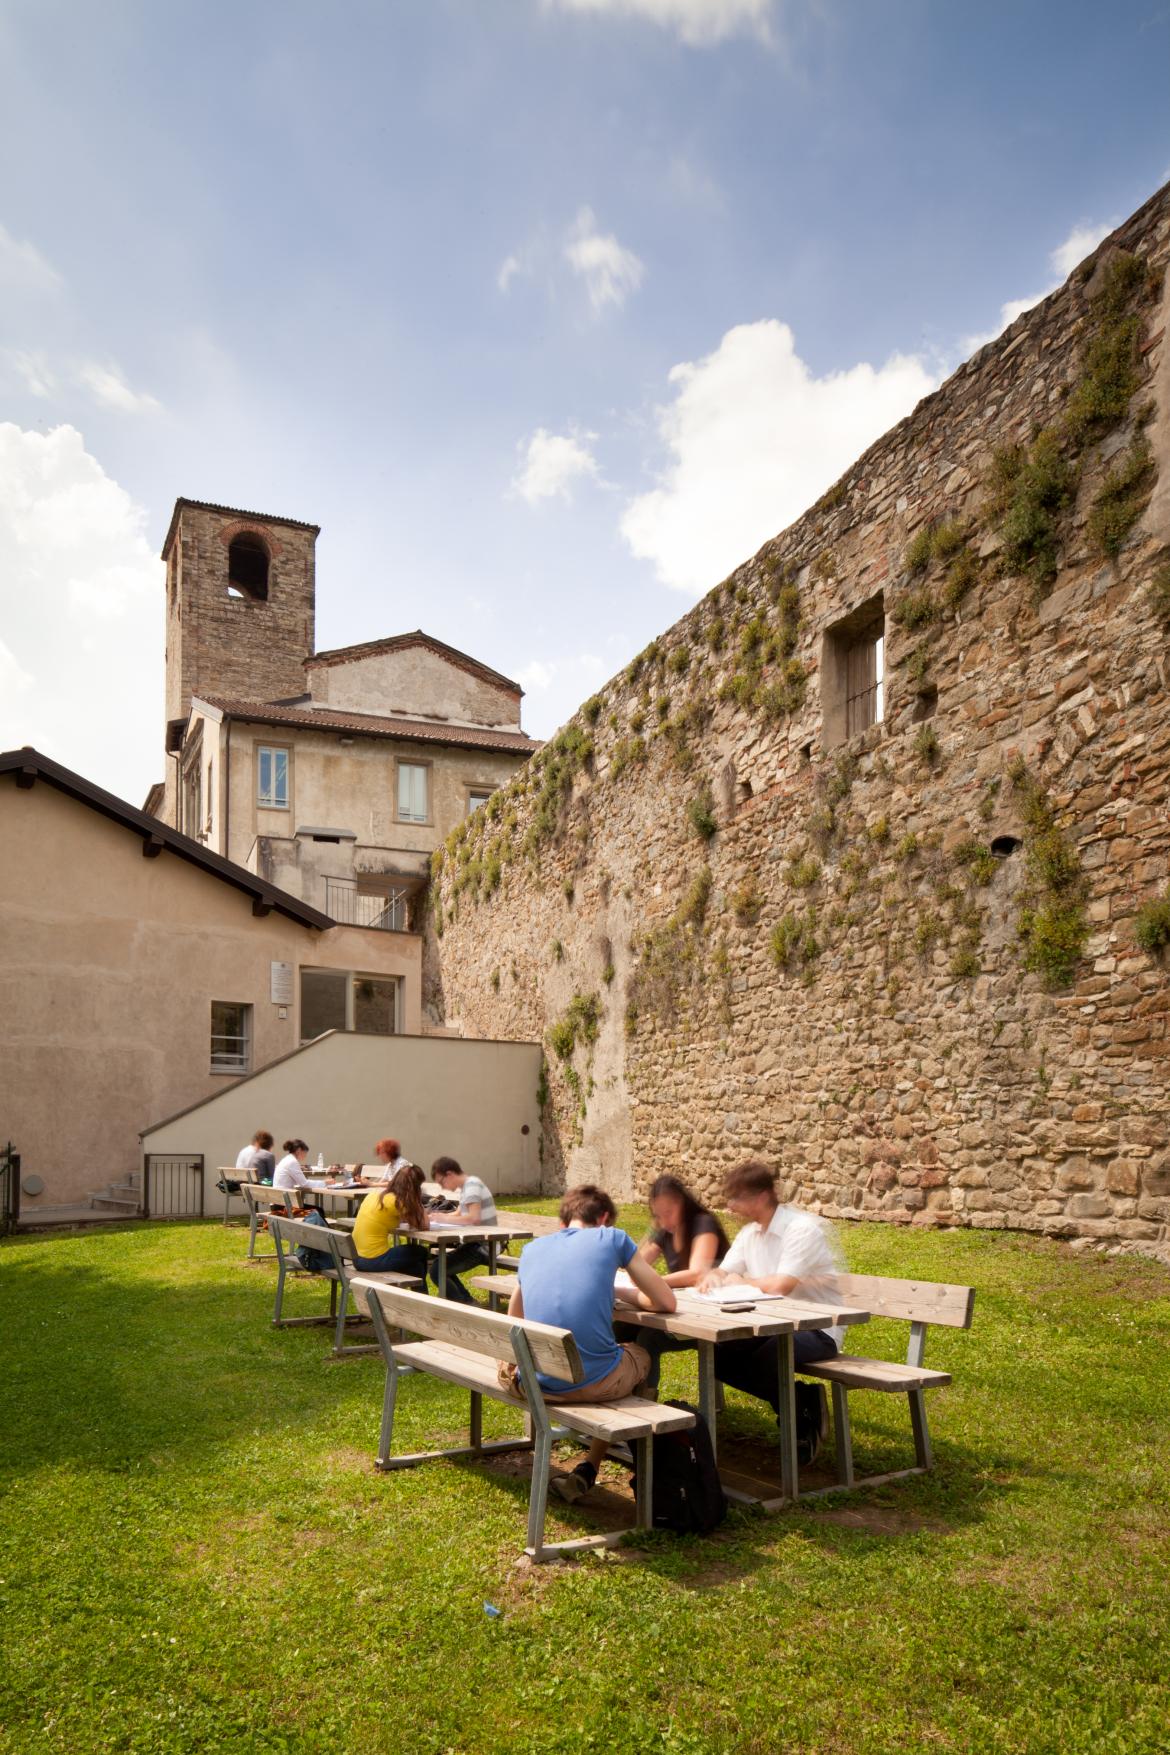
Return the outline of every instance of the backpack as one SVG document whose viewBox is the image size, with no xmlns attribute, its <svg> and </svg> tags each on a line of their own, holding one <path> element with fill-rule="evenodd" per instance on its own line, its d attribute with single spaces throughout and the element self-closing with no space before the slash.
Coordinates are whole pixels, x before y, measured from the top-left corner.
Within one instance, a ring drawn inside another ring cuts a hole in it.
<svg viewBox="0 0 1170 1755">
<path fill-rule="evenodd" d="M 653 1439 L 653 1474 L 652 1519 L 654 1527 L 670 1529 L 678 1534 L 710 1533 L 725 1519 L 727 1506 L 716 1464 L 708 1426 L 700 1413 L 685 1401 L 670 1401 L 667 1405 L 695 1413 L 695 1423 L 692 1429 L 655 1435 Z"/>
</svg>

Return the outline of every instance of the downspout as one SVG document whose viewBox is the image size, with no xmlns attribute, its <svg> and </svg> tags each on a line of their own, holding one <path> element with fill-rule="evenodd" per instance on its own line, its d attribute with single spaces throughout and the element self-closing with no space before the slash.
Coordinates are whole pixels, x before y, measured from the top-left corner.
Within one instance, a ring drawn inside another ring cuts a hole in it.
<svg viewBox="0 0 1170 1755">
<path fill-rule="evenodd" d="M 230 795 L 231 739 L 231 717 L 227 714 L 222 722 L 225 728 L 224 781 L 224 806 L 223 813 L 224 833 L 223 837 L 224 857 L 231 860 L 230 843 Z"/>
</svg>

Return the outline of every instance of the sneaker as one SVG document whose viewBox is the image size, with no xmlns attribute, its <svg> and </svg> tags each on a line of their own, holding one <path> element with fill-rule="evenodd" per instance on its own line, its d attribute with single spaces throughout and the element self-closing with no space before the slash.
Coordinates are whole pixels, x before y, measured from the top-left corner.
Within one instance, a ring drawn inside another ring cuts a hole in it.
<svg viewBox="0 0 1170 1755">
<path fill-rule="evenodd" d="M 596 1470 L 590 1462 L 584 1461 L 576 1466 L 570 1473 L 555 1476 L 551 1483 L 554 1492 L 565 1502 L 574 1503 L 584 1497 L 596 1483 Z"/>
<path fill-rule="evenodd" d="M 798 1437 L 797 1444 L 797 1456 L 798 1466 L 803 1469 L 811 1465 L 816 1459 L 820 1451 L 822 1441 L 818 1432 L 811 1432 Z"/>
</svg>

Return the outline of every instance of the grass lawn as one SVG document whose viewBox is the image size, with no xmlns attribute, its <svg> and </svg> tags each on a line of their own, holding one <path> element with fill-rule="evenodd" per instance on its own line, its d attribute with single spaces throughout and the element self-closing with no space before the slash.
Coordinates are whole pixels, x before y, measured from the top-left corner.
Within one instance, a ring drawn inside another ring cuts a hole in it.
<svg viewBox="0 0 1170 1755">
<path fill-rule="evenodd" d="M 272 1269 L 240 1266 L 247 1233 L 210 1224 L 145 1225 L 0 1244 L 0 1312 L 5 1345 L 0 1563 L 0 1750 L 66 1751 L 633 1751 L 984 1752 L 1165 1751 L 1170 1743 L 1168 1520 L 1170 1271 L 1135 1259 L 1076 1255 L 1055 1244 L 977 1232 L 908 1235 L 873 1224 L 847 1228 L 843 1242 L 854 1270 L 975 1284 L 973 1330 L 932 1330 L 926 1363 L 954 1370 L 955 1384 L 930 1397 L 937 1472 L 773 1516 L 739 1512 L 710 1540 L 639 1537 L 637 1547 L 539 1569 L 521 1561 L 527 1481 L 500 1466 L 435 1464 L 381 1478 L 372 1469 L 383 1373 L 376 1357 L 326 1363 L 327 1330 L 271 1330 Z M 401 1385 L 398 1448 L 456 1439 L 467 1401 L 452 1387 L 413 1377 Z M 858 1469 L 902 1466 L 913 1457 L 904 1398 L 853 1397 Z M 875 1323 L 855 1333 L 857 1350 L 899 1355 L 907 1327 Z M 767 1437 L 758 1405 L 729 1392 L 725 1432 Z M 663 1393 L 694 1395 L 693 1360 L 667 1357 Z M 292 1313 L 324 1307 L 321 1287 L 293 1286 Z M 489 1433 L 515 1429 L 515 1414 L 494 1404 L 484 1410 Z M 561 1507 L 549 1528 L 586 1529 L 584 1511 Z"/>
</svg>

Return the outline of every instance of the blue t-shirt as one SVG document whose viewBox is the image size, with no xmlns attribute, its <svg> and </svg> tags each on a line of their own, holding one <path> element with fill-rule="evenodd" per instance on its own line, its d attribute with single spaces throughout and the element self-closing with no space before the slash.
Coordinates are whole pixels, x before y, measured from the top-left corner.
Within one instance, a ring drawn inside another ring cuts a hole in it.
<svg viewBox="0 0 1170 1755">
<path fill-rule="evenodd" d="M 580 1386 L 538 1372 L 541 1389 L 552 1393 L 595 1385 L 619 1364 L 622 1354 L 613 1332 L 614 1279 L 618 1270 L 627 1266 L 636 1252 L 637 1245 L 624 1230 L 607 1227 L 572 1227 L 531 1240 L 520 1255 L 519 1276 L 525 1318 L 570 1330 L 576 1340 L 585 1374 Z"/>
</svg>

